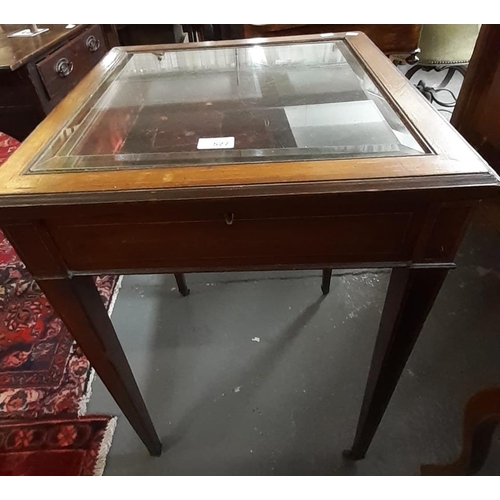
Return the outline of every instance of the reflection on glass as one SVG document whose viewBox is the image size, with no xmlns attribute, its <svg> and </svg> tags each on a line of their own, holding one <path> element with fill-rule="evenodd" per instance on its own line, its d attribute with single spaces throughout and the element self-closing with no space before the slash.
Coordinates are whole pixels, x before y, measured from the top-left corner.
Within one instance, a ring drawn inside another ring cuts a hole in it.
<svg viewBox="0 0 500 500">
<path fill-rule="evenodd" d="M 184 165 L 214 165 L 218 164 L 325 159 L 366 156 L 416 155 L 425 153 L 342 40 L 320 43 L 192 50 L 129 54 L 68 127 L 61 133 L 48 152 L 32 167 L 31 171 L 133 168 Z M 199 139 L 214 139 L 213 149 L 198 149 Z"/>
</svg>

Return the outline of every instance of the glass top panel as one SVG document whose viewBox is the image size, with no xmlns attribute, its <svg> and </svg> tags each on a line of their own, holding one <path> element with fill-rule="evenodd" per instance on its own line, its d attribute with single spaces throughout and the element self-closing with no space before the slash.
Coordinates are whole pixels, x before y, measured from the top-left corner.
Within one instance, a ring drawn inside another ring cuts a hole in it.
<svg viewBox="0 0 500 500">
<path fill-rule="evenodd" d="M 320 43 L 313 43 L 133 53 L 127 53 L 97 91 L 30 169 L 34 171 L 68 171 L 198 165 L 331 159 L 355 157 L 423 155 L 424 151 L 344 42 L 339 40 Z"/>
</svg>

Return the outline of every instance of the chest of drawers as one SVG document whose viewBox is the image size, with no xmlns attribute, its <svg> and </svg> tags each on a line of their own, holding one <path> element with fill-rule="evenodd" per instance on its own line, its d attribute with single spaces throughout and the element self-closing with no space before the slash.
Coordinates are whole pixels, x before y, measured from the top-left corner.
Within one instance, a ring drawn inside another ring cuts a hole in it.
<svg viewBox="0 0 500 500">
<path fill-rule="evenodd" d="M 4 25 L 4 33 L 0 32 L 0 130 L 20 140 L 25 139 L 52 109 L 63 99 L 100 60 L 109 48 L 101 25 L 78 25 L 70 29 L 63 25 L 47 25 L 49 31 L 32 38 L 9 38 L 8 33 L 15 30 L 10 29 L 9 25 Z"/>
</svg>

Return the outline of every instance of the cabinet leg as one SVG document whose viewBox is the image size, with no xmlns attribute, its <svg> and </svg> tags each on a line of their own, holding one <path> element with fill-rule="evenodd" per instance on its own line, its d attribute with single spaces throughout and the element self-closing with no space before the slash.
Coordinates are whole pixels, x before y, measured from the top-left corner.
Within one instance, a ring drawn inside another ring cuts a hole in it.
<svg viewBox="0 0 500 500">
<path fill-rule="evenodd" d="M 356 433 L 352 449 L 344 452 L 344 458 L 356 460 L 364 458 L 381 420 L 403 370 L 430 310 L 448 273 L 448 269 L 428 269 L 396 268 L 392 272 L 370 368 Z"/>
<path fill-rule="evenodd" d="M 332 269 L 323 269 L 322 274 L 322 283 L 321 288 L 323 295 L 327 295 L 329 293 L 330 289 L 330 285 L 332 273 Z"/>
<path fill-rule="evenodd" d="M 160 456 L 162 447 L 119 340 L 92 278 L 86 276 L 70 278 L 38 280 L 38 284 L 81 348 L 132 426 L 153 456 Z"/>
<path fill-rule="evenodd" d="M 184 273 L 175 273 L 174 275 L 178 288 L 180 294 L 185 297 L 189 295 L 190 291 L 187 285 Z"/>
</svg>

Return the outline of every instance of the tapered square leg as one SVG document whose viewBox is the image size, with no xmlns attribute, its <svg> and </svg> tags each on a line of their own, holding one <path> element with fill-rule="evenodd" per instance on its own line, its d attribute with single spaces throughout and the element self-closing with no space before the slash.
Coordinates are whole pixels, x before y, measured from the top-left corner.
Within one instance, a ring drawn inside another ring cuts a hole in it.
<svg viewBox="0 0 500 500">
<path fill-rule="evenodd" d="M 119 340 L 92 278 L 87 276 L 70 278 L 37 280 L 38 284 L 81 348 L 132 426 L 152 455 L 160 456 L 162 447 Z"/>
<path fill-rule="evenodd" d="M 329 293 L 332 273 L 332 269 L 323 269 L 322 274 L 322 282 L 321 289 L 323 294 L 326 295 Z"/>
<path fill-rule="evenodd" d="M 392 272 L 370 368 L 356 433 L 352 449 L 344 452 L 344 457 L 355 460 L 364 458 L 385 411 L 403 370 L 430 310 L 448 273 L 448 269 L 438 268 L 395 268 Z"/>
<path fill-rule="evenodd" d="M 189 287 L 188 289 L 184 273 L 175 273 L 174 276 L 178 287 L 179 293 L 183 296 L 188 296 L 190 292 Z"/>
</svg>

